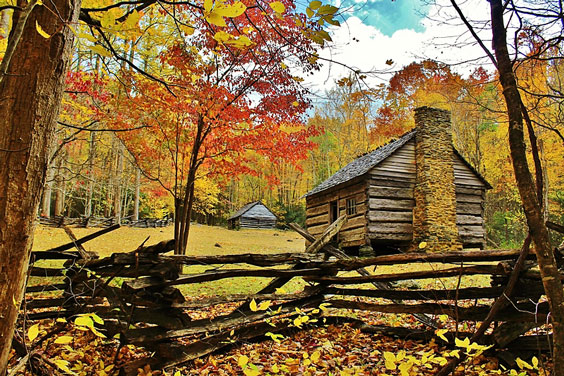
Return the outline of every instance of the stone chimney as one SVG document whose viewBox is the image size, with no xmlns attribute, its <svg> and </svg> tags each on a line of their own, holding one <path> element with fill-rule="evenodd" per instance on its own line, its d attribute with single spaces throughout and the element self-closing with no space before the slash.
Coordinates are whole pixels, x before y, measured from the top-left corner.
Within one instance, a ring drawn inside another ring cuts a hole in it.
<svg viewBox="0 0 564 376">
<path fill-rule="evenodd" d="M 456 222 L 456 201 L 454 177 L 453 153 L 450 112 L 430 107 L 420 107 L 415 110 L 416 138 L 415 154 L 416 158 L 416 181 L 414 191 L 415 206 L 413 212 L 413 250 L 424 252 L 446 252 L 463 250 Z"/>
</svg>

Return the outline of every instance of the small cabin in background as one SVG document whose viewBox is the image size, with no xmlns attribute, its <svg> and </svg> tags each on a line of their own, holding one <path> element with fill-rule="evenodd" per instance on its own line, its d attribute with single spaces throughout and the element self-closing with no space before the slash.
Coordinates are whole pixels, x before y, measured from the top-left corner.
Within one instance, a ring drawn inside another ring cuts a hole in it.
<svg viewBox="0 0 564 376">
<path fill-rule="evenodd" d="M 277 220 L 277 217 L 260 201 L 255 201 L 245 205 L 241 208 L 227 220 L 229 229 L 244 228 L 275 228 Z"/>
<path fill-rule="evenodd" d="M 306 194 L 306 224 L 309 232 L 316 237 L 323 233 L 326 227 L 340 216 L 346 213 L 348 220 L 335 239 L 343 248 L 371 246 L 376 250 L 388 246 L 420 251 L 439 252 L 455 251 L 464 248 L 485 248 L 485 232 L 483 214 L 485 190 L 492 187 L 453 147 L 449 112 L 422 106 L 415 111 L 416 128 L 397 139 L 353 161 Z"/>
</svg>

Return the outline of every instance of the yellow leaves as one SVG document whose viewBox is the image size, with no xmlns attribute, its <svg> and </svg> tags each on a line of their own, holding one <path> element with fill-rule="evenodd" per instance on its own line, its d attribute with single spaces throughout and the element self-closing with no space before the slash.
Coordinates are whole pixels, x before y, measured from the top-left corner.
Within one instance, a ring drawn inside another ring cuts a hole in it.
<svg viewBox="0 0 564 376">
<path fill-rule="evenodd" d="M 88 49 L 101 56 L 107 57 L 111 57 L 112 55 L 112 53 L 111 52 L 100 45 L 90 45 L 92 46 L 87 46 Z"/>
<path fill-rule="evenodd" d="M 66 360 L 61 359 L 58 359 L 54 360 L 54 362 L 57 366 L 58 368 L 67 373 L 72 375 L 76 375 L 76 373 L 70 370 L 68 367 L 70 363 Z"/>
<path fill-rule="evenodd" d="M 448 342 L 448 338 L 447 338 L 443 335 L 448 332 L 448 329 L 439 329 L 435 331 L 435 334 L 444 341 L 447 342 Z"/>
<path fill-rule="evenodd" d="M 38 336 L 39 332 L 39 324 L 35 324 L 29 328 L 27 334 L 29 341 L 33 341 Z"/>
<path fill-rule="evenodd" d="M 39 34 L 46 39 L 48 39 L 52 36 L 50 34 L 46 33 L 43 29 L 36 20 L 36 29 Z"/>
<path fill-rule="evenodd" d="M 90 330 L 92 333 L 101 338 L 107 338 L 103 333 L 101 333 L 95 328 L 94 323 L 95 322 L 98 324 L 103 325 L 103 320 L 99 316 L 93 313 L 86 314 L 80 315 L 75 319 L 74 323 L 78 328 L 76 329 L 85 330 Z"/>
<path fill-rule="evenodd" d="M 242 368 L 246 366 L 248 364 L 249 360 L 248 356 L 245 355 L 241 355 L 238 360 L 238 365 Z"/>
<path fill-rule="evenodd" d="M 205 17 L 208 22 L 216 26 L 224 27 L 227 26 L 224 17 L 233 18 L 237 17 L 243 14 L 246 10 L 246 5 L 241 2 L 236 2 L 232 4 L 228 5 L 221 0 L 217 0 L 214 5 L 213 0 L 205 0 L 204 3 Z"/>
<path fill-rule="evenodd" d="M 139 13 L 135 10 L 133 10 L 126 19 L 123 24 L 123 28 L 126 30 L 132 29 L 136 29 L 139 21 L 141 17 Z"/>
<path fill-rule="evenodd" d="M 102 28 L 107 29 L 111 28 L 115 25 L 116 19 L 112 13 L 113 12 L 104 12 L 102 18 L 100 19 L 100 23 L 102 27 Z"/>
<path fill-rule="evenodd" d="M 277 364 L 275 364 L 271 367 L 271 371 L 274 373 L 279 373 L 280 371 L 280 369 Z"/>
<path fill-rule="evenodd" d="M 218 43 L 228 45 L 239 49 L 243 49 L 254 45 L 254 42 L 252 41 L 245 35 L 234 36 L 230 34 L 223 31 L 219 31 L 215 33 L 214 38 Z"/>
<path fill-rule="evenodd" d="M 465 338 L 464 340 L 460 340 L 459 338 L 455 338 L 455 345 L 456 347 L 467 348 L 470 346 L 470 342 L 469 338 Z"/>
<path fill-rule="evenodd" d="M 248 368 L 243 371 L 245 376 L 259 376 L 261 373 L 258 369 L 252 368 Z"/>
<path fill-rule="evenodd" d="M 271 303 L 271 301 L 270 300 L 264 301 L 257 305 L 257 303 L 254 298 L 252 300 L 249 305 L 251 310 L 254 312 L 258 311 L 262 311 L 266 310 L 270 307 Z"/>
<path fill-rule="evenodd" d="M 527 369 L 532 370 L 533 368 L 533 366 L 528 363 L 525 361 L 524 361 L 518 357 L 515 359 L 517 366 L 521 369 Z M 538 360 L 537 361 L 538 363 Z"/>
<path fill-rule="evenodd" d="M 281 343 L 280 339 L 283 339 L 284 337 L 283 335 L 279 334 L 275 334 L 271 332 L 268 332 L 264 335 L 268 337 L 269 337 L 274 341 L 277 343 Z"/>
<path fill-rule="evenodd" d="M 320 351 L 314 351 L 310 357 L 310 358 L 313 363 L 317 363 L 319 360 L 321 355 Z"/>
<path fill-rule="evenodd" d="M 67 344 L 73 341 L 73 337 L 69 336 L 60 336 L 53 342 L 56 344 Z"/>
<path fill-rule="evenodd" d="M 395 370 L 396 368 L 396 363 L 395 365 L 396 359 L 396 358 L 394 354 L 386 351 L 383 355 L 384 357 L 385 363 L 385 367 L 389 370 Z"/>
<path fill-rule="evenodd" d="M 292 103 L 292 106 L 297 107 L 299 106 L 299 102 L 295 101 Z"/>
<path fill-rule="evenodd" d="M 276 1 L 269 4 L 272 9 L 277 13 L 280 14 L 284 13 L 284 12 L 286 9 L 284 5 L 284 4 L 279 1 Z"/>
<path fill-rule="evenodd" d="M 425 249 L 427 246 L 427 242 L 423 241 L 424 242 L 420 242 L 418 246 L 419 249 Z"/>
</svg>

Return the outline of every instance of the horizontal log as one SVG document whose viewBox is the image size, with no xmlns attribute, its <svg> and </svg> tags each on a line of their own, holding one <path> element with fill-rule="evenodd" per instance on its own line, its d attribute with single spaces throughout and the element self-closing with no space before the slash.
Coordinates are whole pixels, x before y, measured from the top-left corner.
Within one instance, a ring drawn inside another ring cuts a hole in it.
<svg viewBox="0 0 564 376">
<path fill-rule="evenodd" d="M 36 267 L 32 267 L 29 274 L 30 276 L 43 277 L 53 277 L 62 276 L 66 275 L 62 272 L 66 269 L 60 268 L 56 268 Z"/>
<path fill-rule="evenodd" d="M 25 301 L 25 305 L 27 309 L 46 308 L 55 308 L 59 309 L 64 306 L 80 305 L 85 304 L 93 305 L 102 304 L 104 300 L 103 298 L 96 298 L 76 296 L 67 296 L 69 297 L 57 298 L 33 299 Z"/>
<path fill-rule="evenodd" d="M 30 263 L 40 260 L 62 260 L 77 259 L 81 257 L 77 251 L 69 251 L 65 252 L 61 251 L 52 251 L 32 251 L 31 256 Z"/>
<path fill-rule="evenodd" d="M 469 215 L 457 214 L 456 217 L 456 221 L 457 225 L 478 225 L 482 226 L 484 222 L 482 217 L 480 216 Z"/>
<path fill-rule="evenodd" d="M 483 199 L 481 195 L 474 195 L 457 193 L 456 196 L 456 202 L 459 203 L 482 203 Z"/>
<path fill-rule="evenodd" d="M 370 222 L 368 225 L 368 232 L 371 233 L 396 234 L 407 234 L 411 235 L 413 231 L 413 226 L 411 223 L 397 222 L 396 223 Z"/>
<path fill-rule="evenodd" d="M 440 315 L 445 314 L 453 318 L 461 320 L 483 321 L 491 309 L 490 305 L 467 307 L 455 306 L 451 304 L 428 303 L 416 304 L 378 304 L 347 300 L 341 300 L 333 299 L 328 301 L 333 308 L 355 309 L 359 310 L 372 311 L 383 313 L 420 313 Z M 548 313 L 548 305 L 544 304 L 535 312 L 535 308 L 533 304 L 516 304 L 515 307 L 511 306 L 502 310 L 495 316 L 494 320 L 499 321 L 545 321 Z"/>
<path fill-rule="evenodd" d="M 413 199 L 406 200 L 400 199 L 395 200 L 391 199 L 383 199 L 369 198 L 369 209 L 372 210 L 399 210 L 397 211 L 404 210 L 412 210 L 415 204 Z"/>
<path fill-rule="evenodd" d="M 312 276 L 327 273 L 327 270 L 316 268 L 308 269 L 234 269 L 190 275 L 181 275 L 177 280 L 163 281 L 154 277 L 142 278 L 125 282 L 124 285 L 129 291 L 137 291 L 146 288 L 156 289 L 168 286 L 215 281 L 222 279 L 240 277 L 268 277 L 266 278 L 279 277 Z"/>
<path fill-rule="evenodd" d="M 64 290 L 67 286 L 67 284 L 63 283 L 59 283 L 57 284 L 48 284 L 42 285 L 26 286 L 26 291 L 25 289 L 26 294 L 29 293 L 45 292 L 52 291 L 60 291 Z"/>
<path fill-rule="evenodd" d="M 149 342 L 155 342 L 192 335 L 222 330 L 258 321 L 272 316 L 271 312 L 265 311 L 250 312 L 240 313 L 238 311 L 236 315 L 226 315 L 210 319 L 195 320 L 189 323 L 182 329 L 169 331 L 159 334 L 155 334 L 151 328 L 144 329 L 130 330 L 124 334 L 129 343 L 137 344 L 141 344 Z M 301 309 L 312 307 L 316 307 L 323 302 L 320 296 L 311 298 L 294 300 L 294 301 L 272 306 L 271 310 L 277 312 L 277 314 L 286 314 L 294 311 L 297 306 Z"/>
<path fill-rule="evenodd" d="M 398 222 L 411 223 L 413 218 L 412 211 L 391 211 L 375 210 L 371 210 L 368 214 L 368 220 L 371 222 L 378 222 L 391 223 Z"/>
<path fill-rule="evenodd" d="M 178 308 L 188 308 L 192 309 L 208 307 L 210 306 L 235 302 L 246 301 L 251 302 L 253 299 L 258 302 L 268 300 L 283 301 L 287 301 L 309 297 L 319 294 L 319 289 L 316 289 L 310 292 L 308 291 L 303 291 L 299 293 L 289 294 L 236 294 L 224 296 L 219 296 L 199 298 L 197 300 L 189 301 L 182 303 L 174 303 L 171 307 Z"/>
<path fill-rule="evenodd" d="M 398 169 L 394 170 L 391 168 L 381 168 L 377 167 L 372 169 L 370 173 L 371 176 L 378 178 L 384 177 L 385 178 L 391 177 L 392 178 L 399 178 L 407 180 L 415 180 L 415 172 L 403 171 Z"/>
<path fill-rule="evenodd" d="M 368 191 L 368 196 L 375 198 L 390 198 L 409 199 L 413 199 L 413 189 L 409 188 L 392 187 L 388 187 L 374 186 L 370 185 Z"/>
<path fill-rule="evenodd" d="M 330 295 L 359 296 L 400 300 L 432 300 L 436 301 L 441 300 L 496 298 L 502 295 L 504 288 L 500 286 L 498 287 L 489 287 L 479 288 L 475 287 L 457 289 L 428 290 L 390 290 L 368 289 L 353 289 L 330 287 L 324 289 L 323 294 Z M 515 299 L 526 298 L 537 298 L 545 292 L 541 284 L 533 284 L 529 286 L 522 286 L 516 290 L 512 297 Z"/>
<path fill-rule="evenodd" d="M 476 195 L 481 197 L 484 193 L 484 189 L 482 188 L 470 187 L 459 185 L 455 185 L 455 191 L 456 193 Z"/>
<path fill-rule="evenodd" d="M 380 275 L 360 276 L 345 277 L 333 276 L 311 277 L 307 276 L 303 278 L 307 281 L 312 281 L 331 284 L 359 284 L 371 282 L 390 282 L 411 279 L 417 279 L 436 278 L 449 277 L 463 275 L 507 275 L 509 274 L 492 265 L 481 265 L 475 266 L 437 270 L 420 271 L 403 273 L 385 274 Z"/>
<path fill-rule="evenodd" d="M 482 214 L 482 205 L 478 203 L 457 203 L 456 208 L 456 210 L 457 214 L 464 215 L 470 215 L 481 216 Z"/>
<path fill-rule="evenodd" d="M 483 226 L 479 225 L 457 225 L 460 236 L 469 236 L 480 237 L 485 235 L 485 230 Z"/>
<path fill-rule="evenodd" d="M 369 182 L 370 186 L 375 187 L 390 187 L 407 188 L 413 190 L 414 188 L 414 181 L 396 180 L 397 179 L 386 178 L 371 176 Z"/>
<path fill-rule="evenodd" d="M 321 203 L 321 204 L 314 206 L 308 206 L 306 209 L 306 215 L 308 218 L 311 217 L 326 213 L 328 213 L 329 209 L 329 207 L 328 203 Z"/>
<path fill-rule="evenodd" d="M 412 240 L 412 236 L 414 236 L 410 233 L 397 233 L 399 234 L 382 233 L 368 232 L 368 237 L 370 240 L 374 240 L 376 242 L 380 241 L 385 242 L 395 241 L 400 242 L 409 242 Z"/>
<path fill-rule="evenodd" d="M 322 224 L 324 225 L 328 225 L 330 221 L 329 214 L 327 211 L 323 213 L 324 214 L 308 217 L 306 220 L 306 225 L 309 227 L 318 225 Z"/>
<path fill-rule="evenodd" d="M 259 266 L 268 266 L 283 265 L 289 263 L 310 262 L 316 260 L 320 260 L 320 256 L 303 253 L 258 254 L 249 253 L 243 254 L 208 256 L 189 256 L 183 255 L 157 256 L 159 257 L 141 255 L 137 258 L 132 254 L 118 254 L 111 255 L 115 265 L 128 265 L 137 263 L 142 264 L 146 263 L 153 264 L 170 262 L 175 264 L 194 265 L 235 264 L 242 263 Z"/>
</svg>

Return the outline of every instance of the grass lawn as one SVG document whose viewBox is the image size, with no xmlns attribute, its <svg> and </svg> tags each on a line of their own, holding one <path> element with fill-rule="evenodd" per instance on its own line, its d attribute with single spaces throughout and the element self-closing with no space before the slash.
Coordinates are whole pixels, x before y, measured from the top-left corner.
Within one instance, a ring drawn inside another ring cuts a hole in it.
<svg viewBox="0 0 564 376">
<path fill-rule="evenodd" d="M 216 255 L 250 253 L 273 253 L 302 252 L 305 248 L 305 241 L 300 235 L 292 231 L 260 229 L 227 230 L 221 227 L 193 224 L 191 228 L 187 255 Z M 171 226 L 163 228 L 140 228 L 122 227 L 83 244 L 87 250 L 96 252 L 101 258 L 119 252 L 129 252 L 134 250 L 149 236 L 149 240 L 144 244 L 149 245 L 173 238 L 174 228 Z M 269 278 L 251 277 L 242 277 L 203 283 L 178 286 L 187 298 L 194 298 L 204 295 L 210 296 L 251 293 L 257 292 L 269 282 Z M 46 250 L 69 242 L 69 238 L 63 229 L 45 226 L 37 226 L 35 233 L 33 251 Z M 201 266 L 184 267 L 183 274 L 194 274 L 214 269 L 243 268 L 253 267 L 248 265 L 213 265 Z M 296 278 L 284 288 L 289 292 L 300 291 L 304 284 L 303 280 Z M 74 234 L 79 238 L 99 230 L 99 228 L 72 228 Z M 62 261 L 40 261 L 36 266 L 53 267 L 62 267 Z M 29 284 L 44 283 L 45 278 L 32 277 Z M 59 280 L 51 278 L 52 283 Z"/>
<path fill-rule="evenodd" d="M 193 224 L 191 227 L 187 255 L 214 255 L 248 253 L 270 253 L 299 252 L 305 249 L 304 239 L 298 234 L 292 231 L 257 229 L 231 230 L 221 227 Z M 83 245 L 87 250 L 96 252 L 101 257 L 108 256 L 113 253 L 134 251 L 149 236 L 149 240 L 144 244 L 149 245 L 173 238 L 174 230 L 173 226 L 162 228 L 140 228 L 122 227 L 88 242 Z M 46 250 L 66 243 L 70 240 L 63 229 L 45 226 L 37 226 L 33 246 L 34 251 Z M 73 232 L 79 238 L 100 230 L 99 228 L 72 228 Z M 217 248 L 216 244 L 222 246 Z"/>
</svg>

